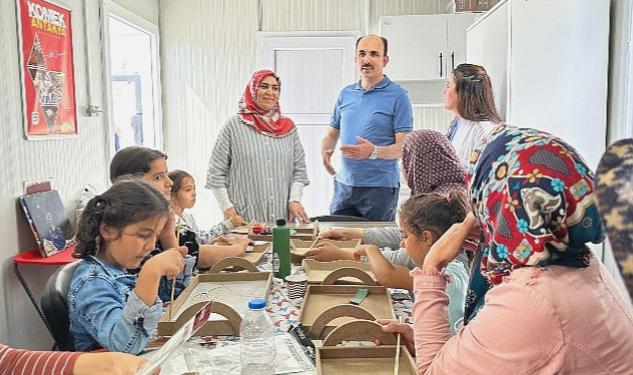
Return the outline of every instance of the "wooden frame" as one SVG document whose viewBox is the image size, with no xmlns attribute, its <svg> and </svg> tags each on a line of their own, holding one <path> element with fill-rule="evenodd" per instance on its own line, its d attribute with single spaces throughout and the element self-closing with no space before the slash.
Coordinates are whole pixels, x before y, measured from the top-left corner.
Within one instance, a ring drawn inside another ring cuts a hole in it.
<svg viewBox="0 0 633 375">
<path fill-rule="evenodd" d="M 307 291 L 302 304 L 299 320 L 308 331 L 312 338 L 318 339 L 324 337 L 338 326 L 356 319 L 374 320 L 379 319 L 396 319 L 390 293 L 386 287 L 378 286 L 319 285 L 308 285 Z M 353 305 L 349 302 L 359 289 L 368 289 L 368 296 L 358 305 Z"/>
<path fill-rule="evenodd" d="M 355 268 L 367 274 L 372 279 L 376 282 L 376 278 L 371 269 L 370 264 L 344 260 L 325 262 L 321 262 L 311 259 L 303 259 L 302 264 L 309 284 L 322 284 L 326 278 L 327 278 L 335 271 L 345 268 Z M 342 283 L 351 284 L 358 284 L 360 280 L 350 275 L 350 277 L 344 277 L 338 280 Z M 374 285 L 375 284 L 367 284 L 369 285 Z"/>
<path fill-rule="evenodd" d="M 323 347 L 317 348 L 316 357 L 316 370 L 318 375 L 363 375 L 367 374 L 378 375 L 384 374 L 393 375 L 396 350 L 396 345 L 385 345 L 375 347 L 371 346 L 363 347 L 355 346 Z M 399 369 L 398 374 L 403 375 L 412 375 L 417 374 L 416 366 L 412 356 L 404 346 L 401 346 L 400 352 Z"/>
<path fill-rule="evenodd" d="M 167 336 L 171 335 L 195 313 L 205 301 L 192 304 L 185 308 L 190 296 L 199 284 L 206 283 L 214 283 L 220 285 L 224 285 L 246 281 L 265 281 L 265 286 L 262 292 L 262 297 L 267 299 L 272 283 L 272 274 L 269 272 L 238 272 L 234 273 L 214 273 L 200 274 L 195 277 L 190 284 L 170 306 L 165 311 L 158 323 L 158 336 Z M 197 334 L 201 336 L 212 335 L 238 335 L 241 321 L 241 316 L 236 309 L 236 305 L 215 300 L 213 302 L 213 315 L 218 314 L 224 318 L 219 320 L 209 320 L 198 330 Z"/>
</svg>

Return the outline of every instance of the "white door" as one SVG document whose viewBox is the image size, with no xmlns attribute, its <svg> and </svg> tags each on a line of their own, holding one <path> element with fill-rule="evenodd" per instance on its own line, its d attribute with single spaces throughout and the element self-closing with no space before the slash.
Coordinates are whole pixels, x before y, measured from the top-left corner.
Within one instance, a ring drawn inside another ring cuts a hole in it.
<svg viewBox="0 0 633 375">
<path fill-rule="evenodd" d="M 306 155 L 307 170 L 310 181 L 310 185 L 304 189 L 303 204 L 309 217 L 328 214 L 333 191 L 333 178 L 325 170 L 321 162 L 320 143 L 329 126 L 332 110 L 338 94 L 343 87 L 352 83 L 358 78 L 354 68 L 355 42 L 361 32 L 258 32 L 257 37 L 257 68 L 269 68 L 279 75 L 281 82 L 280 104 L 282 113 L 295 121 Z M 335 152 L 333 159 L 336 168 L 340 154 Z"/>
</svg>

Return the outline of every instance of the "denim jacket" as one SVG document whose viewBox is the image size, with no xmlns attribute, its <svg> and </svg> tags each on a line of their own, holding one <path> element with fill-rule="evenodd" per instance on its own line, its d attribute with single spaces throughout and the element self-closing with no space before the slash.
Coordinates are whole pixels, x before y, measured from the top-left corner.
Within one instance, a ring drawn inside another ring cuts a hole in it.
<svg viewBox="0 0 633 375">
<path fill-rule="evenodd" d="M 160 296 L 150 308 L 133 292 L 138 276 L 130 274 L 127 270 L 115 267 L 90 255 L 80 263 L 75 271 L 70 285 L 68 295 L 70 330 L 75 342 L 75 349 L 79 351 L 91 351 L 102 347 L 112 351 L 139 354 L 153 335 L 163 310 Z M 187 265 L 179 277 L 178 284 L 189 284 L 193 262 L 187 261 Z M 161 280 L 160 289 L 168 287 L 171 283 Z"/>
</svg>

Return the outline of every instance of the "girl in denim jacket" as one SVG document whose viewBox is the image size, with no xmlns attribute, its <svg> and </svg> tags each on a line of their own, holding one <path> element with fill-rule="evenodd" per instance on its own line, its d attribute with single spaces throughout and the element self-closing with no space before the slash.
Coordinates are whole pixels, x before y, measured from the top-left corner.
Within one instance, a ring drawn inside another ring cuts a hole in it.
<svg viewBox="0 0 633 375">
<path fill-rule="evenodd" d="M 182 248 L 164 251 L 146 261 L 137 276 L 126 270 L 138 268 L 142 261 L 155 247 L 156 238 L 167 222 L 169 213 L 169 204 L 161 193 L 142 181 L 131 180 L 117 183 L 103 194 L 90 200 L 81 217 L 76 237 L 77 245 L 73 256 L 83 259 L 76 269 L 70 284 L 68 296 L 70 325 L 70 331 L 74 338 L 76 351 L 89 351 L 102 348 L 113 351 L 137 354 L 141 352 L 154 332 L 163 309 L 161 300 L 158 296 L 160 278 L 164 276 L 169 279 L 178 277 L 183 281 L 192 276 L 184 271 L 186 250 Z"/>
</svg>

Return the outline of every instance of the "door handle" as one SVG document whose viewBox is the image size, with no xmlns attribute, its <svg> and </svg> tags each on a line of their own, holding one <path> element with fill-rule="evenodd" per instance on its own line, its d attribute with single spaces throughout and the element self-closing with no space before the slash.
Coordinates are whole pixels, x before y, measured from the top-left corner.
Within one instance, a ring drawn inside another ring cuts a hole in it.
<svg viewBox="0 0 633 375">
<path fill-rule="evenodd" d="M 443 55 L 441 52 L 439 55 L 439 76 L 442 77 L 443 77 Z"/>
<path fill-rule="evenodd" d="M 454 52 L 451 52 L 451 62 L 452 70 L 456 69 L 455 68 L 455 56 Z"/>
</svg>

